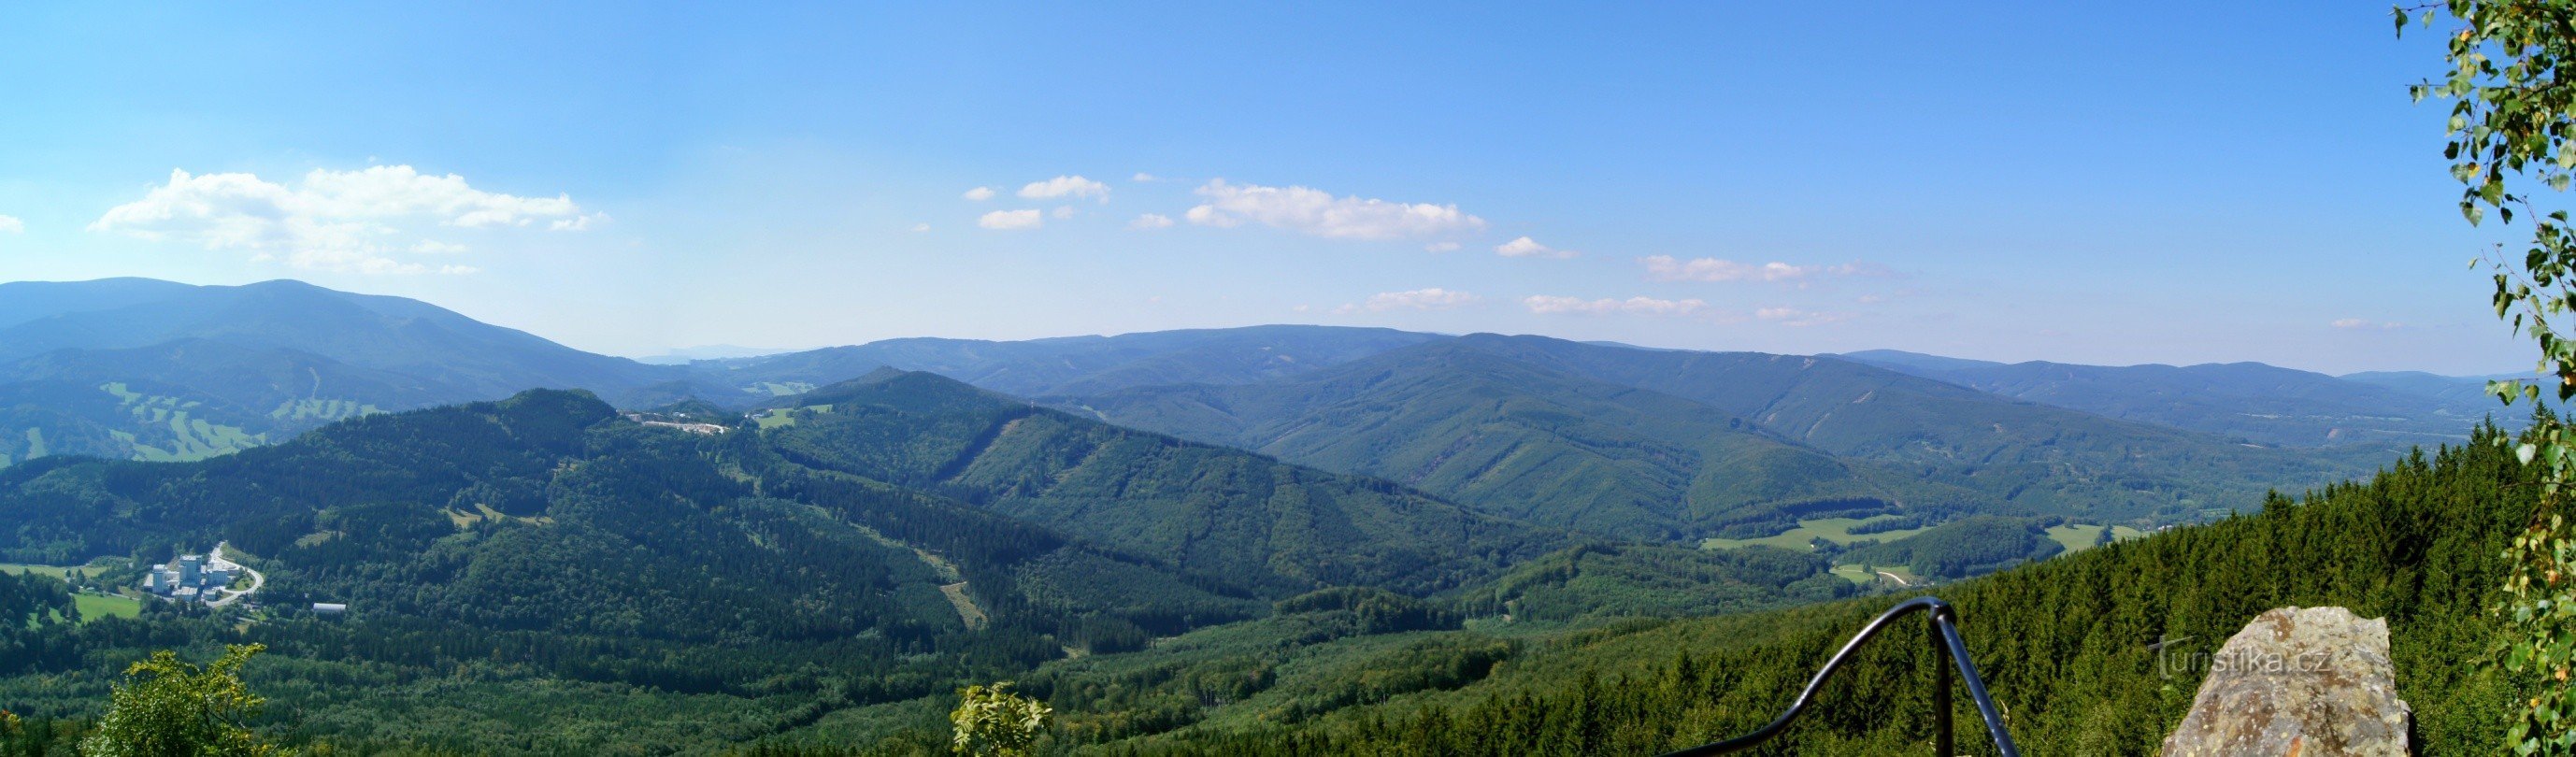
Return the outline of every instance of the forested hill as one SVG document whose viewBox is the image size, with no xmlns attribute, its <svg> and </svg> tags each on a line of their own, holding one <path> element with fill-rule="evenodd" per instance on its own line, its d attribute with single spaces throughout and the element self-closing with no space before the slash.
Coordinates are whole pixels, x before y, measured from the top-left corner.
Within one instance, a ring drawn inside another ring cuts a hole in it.
<svg viewBox="0 0 2576 757">
<path fill-rule="evenodd" d="M 1622 536 L 1689 535 L 1760 525 L 1777 534 L 1809 511 L 1895 512 L 1921 507 L 2157 525 L 2190 521 L 2257 504 L 2263 491 L 2321 485 L 2365 472 L 2394 452 L 2359 448 L 2308 450 L 2264 448 L 2237 440 L 2028 403 L 1863 364 L 1823 357 L 1643 350 L 1534 337 L 1479 334 L 1416 346 L 1309 374 L 1246 385 L 1150 387 L 1052 400 L 1125 425 L 1248 447 L 1330 469 L 1389 477 L 1503 513 Z"/>
<path fill-rule="evenodd" d="M 2407 457 L 2371 480 L 2326 488 L 2299 501 L 2276 499 L 2251 513 L 2203 526 L 2187 527 L 1942 587 L 1938 594 L 1958 606 L 1969 650 L 2026 754 L 2150 754 L 2186 712 L 2217 646 L 2263 610 L 2285 606 L 2340 606 L 2388 620 L 2399 695 L 2412 706 L 2419 754 L 2495 754 L 2510 704 L 2545 684 L 2484 663 L 2500 638 L 2492 591 L 2501 584 L 2505 541 L 2525 524 L 2533 507 L 2530 475 L 2490 436 L 2436 454 Z M 1899 598 L 1879 597 L 1731 617 L 1626 625 L 1568 634 L 1492 665 L 1493 674 L 1464 687 L 1396 695 L 1283 724 L 1271 718 L 1237 718 L 1107 745 L 1104 754 L 1375 755 L 1653 754 L 1753 731 L 1783 710 L 1812 673 L 1867 620 Z M 1874 644 L 1819 694 L 1816 709 L 1780 737 L 1770 754 L 1920 755 L 1929 739 L 1929 655 L 1913 622 Z M 1976 751 L 1985 743 L 1974 712 L 1958 698 L 1959 744 Z M 1476 649 L 1471 631 L 1411 643 L 1426 649 Z"/>
<path fill-rule="evenodd" d="M 700 375 L 737 385 L 825 385 L 857 377 L 879 368 L 932 372 L 994 390 L 1021 396 L 1089 393 L 1133 386 L 1187 383 L 1241 383 L 1294 375 L 1410 345 L 1446 338 L 1439 335 L 1385 329 L 1296 325 L 1272 325 L 1225 329 L 1190 329 L 1105 336 L 1062 337 L 1009 342 L 961 339 L 905 338 L 766 356 L 693 362 Z"/>
<path fill-rule="evenodd" d="M 1878 350 L 1837 356 L 2006 396 L 2106 416 L 2245 438 L 2262 443 L 2310 447 L 2357 444 L 2437 444 L 2454 439 L 2490 416 L 2509 424 L 2524 420 L 2483 393 L 2483 379 L 2414 374 L 2358 374 L 2340 377 L 2249 362 L 2179 366 L 2163 365 L 2099 366 L 2037 361 L 2009 364 Z"/>
<path fill-rule="evenodd" d="M 1789 440 L 1725 411 L 1671 395 L 1577 377 L 1497 355 L 1458 339 L 1410 347 L 1286 379 L 1249 384 L 1142 387 L 1064 400 L 1064 404 L 1118 423 L 1272 454 L 1293 462 L 1390 479 L 1511 517 L 1625 538 L 1675 540 L 1718 533 L 1725 524 L 1764 520 L 1781 509 L 1964 508 L 1981 498 L 1971 491 L 1917 480 L 1871 463 L 1845 460 Z"/>
<path fill-rule="evenodd" d="M 1475 512 L 1387 482 L 1313 470 L 1233 449 L 1125 429 L 995 395 L 938 375 L 888 370 L 782 401 L 765 436 L 785 459 L 956 497 L 1008 515 L 1161 560 L 1196 574 L 1278 590 L 1334 585 L 1370 585 L 1421 593 L 1492 576 L 1506 565 L 1569 543 L 1562 534 Z"/>
<path fill-rule="evenodd" d="M 340 292 L 286 279 L 239 286 L 193 286 L 141 279 L 0 284 L 0 387 L 0 467 L 47 455 L 85 455 L 153 460 L 191 460 L 285 440 L 303 431 L 355 415 L 504 397 L 529 388 L 583 388 L 614 396 L 685 378 L 685 370 L 583 352 L 519 331 L 490 325 L 417 300 Z"/>
</svg>

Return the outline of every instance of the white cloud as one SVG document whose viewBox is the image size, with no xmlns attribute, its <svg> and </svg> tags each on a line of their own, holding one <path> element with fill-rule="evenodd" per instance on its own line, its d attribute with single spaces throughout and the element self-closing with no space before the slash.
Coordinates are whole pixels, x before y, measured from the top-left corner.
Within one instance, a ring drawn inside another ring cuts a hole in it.
<svg viewBox="0 0 2576 757">
<path fill-rule="evenodd" d="M 1146 213 L 1140 215 L 1127 225 L 1132 229 L 1147 230 L 1168 228 L 1176 224 L 1173 219 L 1164 215 L 1153 213 Z"/>
<path fill-rule="evenodd" d="M 986 229 L 1003 230 L 1020 230 L 1038 228 L 1042 226 L 1043 222 L 1041 211 L 1034 209 L 995 211 L 987 213 L 980 217 L 978 225 Z"/>
<path fill-rule="evenodd" d="M 1848 319 L 1852 314 L 1839 312 L 1826 312 L 1810 311 L 1786 307 L 1767 307 L 1755 310 L 1755 317 L 1761 321 L 1777 323 L 1784 326 L 1801 327 L 1833 323 Z"/>
<path fill-rule="evenodd" d="M 1714 258 L 1700 258 L 1684 261 L 1669 256 L 1659 255 L 1639 259 L 1652 279 L 1666 281 L 1694 281 L 1723 282 L 1756 280 L 1765 281 L 1783 281 L 1801 279 L 1826 270 L 1811 266 L 1798 266 L 1776 261 L 1759 265 Z"/>
<path fill-rule="evenodd" d="M 1158 177 L 1146 172 L 1137 172 L 1132 177 L 1132 181 L 1140 183 L 1148 183 L 1158 181 Z"/>
<path fill-rule="evenodd" d="M 404 226 L 422 223 L 477 229 L 522 228 L 544 220 L 552 230 L 582 231 L 606 215 L 585 212 L 567 196 L 529 197 L 475 190 L 460 175 L 426 175 L 405 164 L 348 171 L 312 170 L 293 188 L 246 173 L 193 174 L 174 169 L 167 184 L 152 188 L 142 199 L 112 208 L 87 228 L 150 240 L 199 244 L 209 250 L 247 250 L 256 261 L 280 260 L 296 268 L 355 273 L 405 274 L 433 272 L 429 266 L 392 257 L 399 251 L 444 251 L 433 245 L 404 245 Z"/>
<path fill-rule="evenodd" d="M 2347 330 L 2395 330 L 2404 328 L 2404 324 L 2395 322 L 2382 322 L 2356 318 L 2346 318 L 2333 321 L 2331 325 L 2336 328 Z"/>
<path fill-rule="evenodd" d="M 978 186 L 963 193 L 962 198 L 971 201 L 980 202 L 990 199 L 996 195 L 996 191 L 990 187 Z"/>
<path fill-rule="evenodd" d="M 7 215 L 0 215 L 0 233 L 8 233 L 15 234 L 24 232 L 24 224 L 22 220 L 16 217 Z"/>
<path fill-rule="evenodd" d="M 1067 205 L 1056 207 L 1052 213 L 1053 217 L 1059 219 L 1069 219 L 1074 217 L 1077 211 L 1073 206 Z"/>
<path fill-rule="evenodd" d="M 440 267 L 437 272 L 443 275 L 467 275 L 479 273 L 481 269 L 472 266 L 454 265 L 446 265 Z"/>
<path fill-rule="evenodd" d="M 1029 199 L 1050 199 L 1064 197 L 1097 198 L 1105 202 L 1111 190 L 1105 183 L 1090 180 L 1078 175 L 1062 176 L 1027 184 L 1017 192 L 1018 196 Z"/>
<path fill-rule="evenodd" d="M 1609 298 L 1589 300 L 1574 297 L 1552 296 L 1529 296 L 1522 303 L 1533 313 L 1552 314 L 1600 315 L 1618 313 L 1662 316 L 1685 315 L 1702 309 L 1706 304 L 1699 299 L 1667 300 L 1639 296 L 1622 300 Z"/>
<path fill-rule="evenodd" d="M 1423 247 L 1427 252 L 1440 253 L 1454 251 L 1461 248 L 1461 244 L 1454 241 L 1442 241 L 1427 244 Z"/>
<path fill-rule="evenodd" d="M 1567 258 L 1577 257 L 1579 253 L 1569 250 L 1559 250 L 1537 242 L 1527 236 L 1522 236 L 1494 248 L 1497 254 L 1507 257 L 1534 257 Z"/>
<path fill-rule="evenodd" d="M 1482 231 L 1485 220 L 1462 212 L 1454 205 L 1412 204 L 1354 197 L 1335 197 L 1328 192 L 1299 186 L 1275 187 L 1230 184 L 1219 178 L 1195 190 L 1206 202 L 1189 210 L 1186 216 L 1192 223 L 1229 228 L 1245 220 L 1325 238 L 1364 240 L 1381 240 Z"/>
<path fill-rule="evenodd" d="M 1450 308 L 1473 303 L 1481 299 L 1468 292 L 1448 290 L 1435 287 L 1415 290 L 1374 294 L 1361 304 L 1341 306 L 1336 312 L 1347 314 L 1360 311 L 1381 312 L 1396 310 L 1429 310 Z"/>
<path fill-rule="evenodd" d="M 432 255 L 442 255 L 463 254 L 471 249 L 464 245 L 430 240 L 423 240 L 411 246 L 410 251 L 414 253 Z"/>
<path fill-rule="evenodd" d="M 924 223 L 916 223 L 910 230 L 915 233 L 920 233 L 927 232 L 931 230 L 930 224 Z"/>
</svg>

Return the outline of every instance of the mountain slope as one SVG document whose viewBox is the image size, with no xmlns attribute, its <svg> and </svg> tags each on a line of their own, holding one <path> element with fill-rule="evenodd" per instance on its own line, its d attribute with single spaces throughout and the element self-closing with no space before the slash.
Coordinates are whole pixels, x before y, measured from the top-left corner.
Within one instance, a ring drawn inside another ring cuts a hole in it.
<svg viewBox="0 0 2576 757">
<path fill-rule="evenodd" d="M 1422 594 L 1494 574 L 1510 563 L 1564 545 L 1564 536 L 1475 512 L 1384 482 L 1298 467 L 1234 449 L 1187 442 L 1028 405 L 931 374 L 888 370 L 781 402 L 805 409 L 763 434 L 789 460 L 961 498 L 1007 515 L 1166 562 L 1184 571 L 1278 592 L 1338 585 L 1369 585 Z"/>
<path fill-rule="evenodd" d="M 1022 396 L 1094 392 L 1129 386 L 1180 383 L 1245 383 L 1303 372 L 1442 337 L 1387 329 L 1278 325 L 1225 329 L 1178 330 L 1107 336 L 1066 337 L 1010 342 L 925 338 L 897 339 L 772 356 L 693 363 L 700 377 L 738 387 L 817 386 L 850 379 L 882 367 L 935 373 L 991 390 Z"/>
<path fill-rule="evenodd" d="M 0 444 L 0 466 L 47 453 L 154 459 L 193 459 L 283 440 L 304 430 L 354 414 L 504 397 L 532 387 L 586 388 L 614 397 L 686 378 L 685 369 L 651 366 L 576 350 L 515 330 L 491 326 L 415 300 L 339 292 L 292 281 L 201 287 L 142 279 L 5 285 L 17 298 L 0 307 Z"/>
<path fill-rule="evenodd" d="M 2561 685 L 2537 675 L 2507 676 L 2487 662 L 2504 622 L 2492 610 L 2495 590 L 2510 567 L 2500 556 L 2535 507 L 2530 475 L 2490 436 L 2439 453 L 2402 459 L 2378 476 L 2204 526 L 2186 527 L 1942 587 L 1938 594 L 1957 608 L 1963 640 L 2021 749 L 2030 754 L 2152 754 L 2189 708 L 2214 651 L 2257 614 L 2281 606 L 2339 606 L 2387 622 L 2397 694 L 2412 705 L 2411 738 L 2422 754 L 2497 754 L 2511 703 Z M 1581 630 L 1521 646 L 1476 677 L 1401 690 L 1371 669 L 1326 681 L 1292 680 L 1277 685 L 1307 692 L 1300 700 L 1211 704 L 1197 726 L 1108 744 L 1101 753 L 1129 755 L 1656 754 L 1752 732 L 1789 705 L 1816 670 L 1894 597 L 1860 599 L 1771 612 Z M 1905 623 L 1868 646 L 1819 693 L 1807 715 L 1765 748 L 1767 753 L 1848 756 L 1921 754 L 1931 733 L 1926 671 L 1936 663 L 1916 623 Z M 1330 669 L 1339 655 L 1402 671 L 1406 656 L 1352 646 L 1307 655 L 1305 669 Z M 1473 648 L 1494 638 L 1469 632 L 1415 637 L 1420 649 Z M 1118 701 L 1095 706 L 1067 695 L 1067 720 L 1116 719 Z M 1961 710 L 1959 744 L 1985 744 L 1973 715 Z M 1083 691 L 1088 679 L 1058 681 L 1058 691 Z M 1112 668 L 1114 659 L 1085 660 L 1093 668 Z"/>
<path fill-rule="evenodd" d="M 1942 382 L 1835 358 L 1623 349 L 1542 338 L 1478 334 L 1458 338 L 1461 344 L 1550 371 L 1681 397 L 1748 420 L 1785 439 L 1841 457 L 1878 461 L 1910 476 L 1985 493 L 2024 513 L 2073 516 L 2090 521 L 2180 522 L 2256 503 L 2264 490 L 2312 488 L 2368 469 L 2388 453 L 2359 447 L 2319 451 L 2260 448 L 2213 436 L 2017 401 Z"/>
<path fill-rule="evenodd" d="M 1959 360 L 1892 351 L 1874 351 L 1841 357 L 2019 399 L 2118 418 L 2244 438 L 2261 443 L 2300 446 L 2371 443 L 2382 446 L 2448 442 L 2457 439 L 2498 408 L 2472 393 L 2424 391 L 2420 383 L 2363 381 L 2254 363 L 2109 367 L 2040 362 L 2009 364 Z"/>
<path fill-rule="evenodd" d="M 1678 397 L 1564 375 L 1451 340 L 1409 347 L 1310 374 L 1257 384 L 1141 387 L 1064 401 L 1112 422 L 1272 454 L 1293 462 L 1394 480 L 1510 517 L 1621 537 L 1672 540 L 1708 535 L 1721 523 L 1748 520 L 1747 508 L 1895 509 L 1905 503 L 1956 506 L 1973 497 L 1966 492 L 1922 483 L 1780 439 L 1739 417 Z"/>
</svg>

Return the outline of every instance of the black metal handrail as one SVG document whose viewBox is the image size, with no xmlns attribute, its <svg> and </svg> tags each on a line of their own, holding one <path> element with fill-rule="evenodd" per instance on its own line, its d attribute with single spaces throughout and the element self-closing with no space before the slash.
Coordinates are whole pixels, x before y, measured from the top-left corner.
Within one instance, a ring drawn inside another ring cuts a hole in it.
<svg viewBox="0 0 2576 757">
<path fill-rule="evenodd" d="M 1952 606 L 1936 597 L 1922 596 L 1902 602 L 1879 615 L 1848 642 L 1818 671 L 1786 711 L 1761 729 L 1738 737 L 1669 753 L 1662 757 L 1694 757 L 1732 753 L 1760 744 L 1780 735 L 1804 711 L 1824 684 L 1864 644 L 1900 616 L 1919 611 L 1928 612 L 1935 659 L 1935 687 L 1932 695 L 1935 721 L 1935 755 L 1955 755 L 1950 694 L 1950 673 L 1953 660 L 2002 757 L 2016 757 L 2020 755 L 1982 681 L 1956 628 L 1956 613 Z"/>
</svg>

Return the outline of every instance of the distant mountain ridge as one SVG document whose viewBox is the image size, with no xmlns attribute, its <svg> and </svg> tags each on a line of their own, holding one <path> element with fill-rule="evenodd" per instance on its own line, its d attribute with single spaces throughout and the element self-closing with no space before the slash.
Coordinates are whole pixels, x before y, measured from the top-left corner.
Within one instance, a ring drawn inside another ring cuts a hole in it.
<svg viewBox="0 0 2576 757">
<path fill-rule="evenodd" d="M 2482 393 L 2484 377 L 2446 377 L 2422 373 L 2374 373 L 2340 377 L 2249 362 L 2184 366 L 2148 365 L 2109 367 L 2035 361 L 2013 364 L 1961 359 L 1890 350 L 1873 350 L 1836 356 L 2010 397 L 2112 417 L 2245 438 L 2259 443 L 2310 447 L 2361 443 L 2434 444 L 2455 440 L 2491 415 L 2512 426 L 2521 418 Z"/>
<path fill-rule="evenodd" d="M 0 284 L 0 381 L 0 465 L 52 453 L 147 459 L 189 459 L 275 442 L 327 422 L 363 413 L 505 397 L 530 387 L 587 388 L 614 397 L 658 382 L 685 381 L 686 372 L 575 350 L 520 331 L 492 326 L 417 300 L 341 292 L 286 279 L 238 286 L 193 286 L 142 279 L 114 279 L 88 282 Z"/>
<path fill-rule="evenodd" d="M 1527 336 L 1476 334 L 1398 351 L 1302 377 L 1248 385 L 1152 387 L 1052 400 L 1119 423 L 1212 442 L 1241 445 L 1319 467 L 1387 477 L 1524 519 L 1634 538 L 1711 535 L 1710 529 L 1759 523 L 1774 533 L 1817 511 L 1897 511 L 1906 508 L 2056 516 L 2147 525 L 2189 521 L 2256 504 L 2265 490 L 2315 487 L 2367 470 L 2389 450 L 2364 448 L 2325 452 L 2265 448 L 2211 435 L 2056 408 L 1836 358 L 1630 349 Z"/>
<path fill-rule="evenodd" d="M 1140 387 L 1057 401 L 1116 423 L 1274 454 L 1289 461 L 1395 480 L 1516 518 L 1628 538 L 1675 540 L 1711 533 L 1725 522 L 1746 520 L 1745 508 L 1887 509 L 1904 504 L 1962 506 L 1975 495 L 1806 447 L 1722 410 L 1668 394 L 1594 381 L 1504 358 L 1462 339 L 1416 345 L 1308 374 L 1253 384 Z"/>
<path fill-rule="evenodd" d="M 1898 511 L 1922 507 L 2158 523 L 2188 520 L 2250 503 L 2267 487 L 2303 487 L 2359 471 L 2371 448 L 2456 437 L 2471 419 L 2418 392 L 2261 366 L 2238 367 L 2323 382 L 2338 391 L 2286 394 L 2339 398 L 2341 411 L 2383 400 L 2398 421 L 2333 437 L 2341 450 L 2317 454 L 2263 451 L 2175 429 L 2194 429 L 2261 444 L 2294 445 L 2326 435 L 2291 413 L 2242 413 L 2243 402 L 2284 400 L 2221 381 L 2173 386 L 2145 381 L 1976 382 L 1973 373 L 2014 367 L 1888 352 L 1842 358 L 1668 350 L 1501 335 L 1448 336 L 1383 329 L 1281 325 L 1016 341 L 910 338 L 781 354 L 658 365 L 588 353 L 409 299 L 344 293 L 291 281 L 205 288 L 143 279 L 0 284 L 0 466 L 61 453 L 155 460 L 193 459 L 281 441 L 327 422 L 363 414 L 494 399 L 536 387 L 583 388 L 622 408 L 654 408 L 689 401 L 739 411 L 888 368 L 935 373 L 983 388 L 1202 442 L 1244 447 L 1332 471 L 1385 477 L 1500 515 L 1623 537 L 1664 539 L 1783 527 L 1819 509 Z"/>
</svg>

